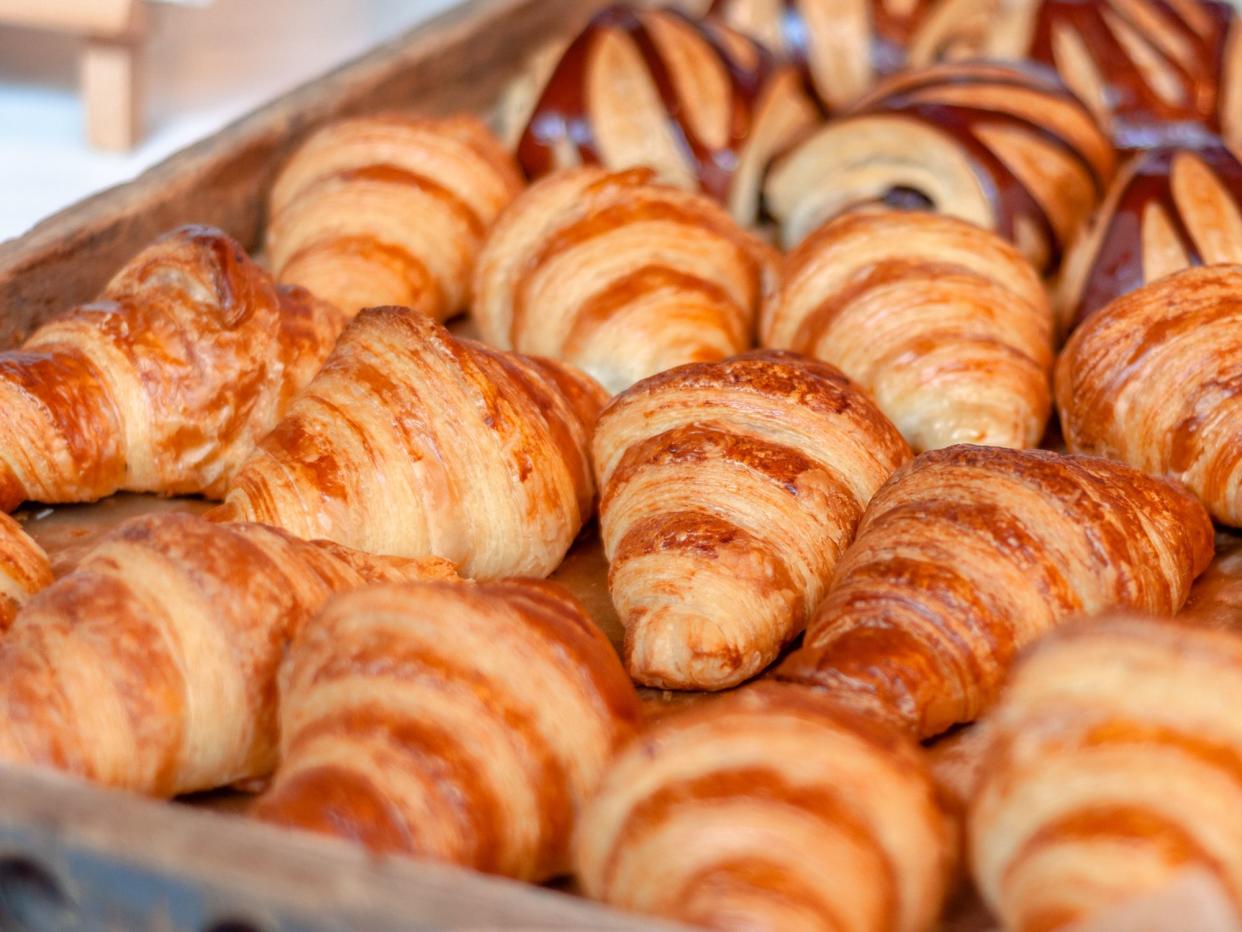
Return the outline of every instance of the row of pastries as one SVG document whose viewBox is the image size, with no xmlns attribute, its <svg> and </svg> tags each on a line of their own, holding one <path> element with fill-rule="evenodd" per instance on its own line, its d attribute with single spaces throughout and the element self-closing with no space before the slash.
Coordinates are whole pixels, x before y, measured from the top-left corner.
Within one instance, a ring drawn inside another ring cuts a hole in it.
<svg viewBox="0 0 1242 932">
<path fill-rule="evenodd" d="M 623 908 L 717 928 L 920 930 L 933 928 L 963 875 L 1007 929 L 1054 930 L 1142 902 L 1192 874 L 1242 923 L 1242 737 L 1228 711 L 1242 656 L 1235 559 L 1212 556 L 1242 519 L 1242 174 L 1234 153 L 1234 18 L 1214 0 L 921 0 L 715 0 L 708 9 L 608 7 L 571 41 L 541 53 L 501 107 L 498 135 L 474 117 L 357 116 L 318 129 L 288 156 L 269 193 L 261 263 L 219 229 L 177 228 L 128 261 L 95 300 L 54 316 L 0 362 L 0 759 L 160 798 L 256 782 L 255 818 L 536 883 L 571 873 L 584 894 Z M 24 503 L 93 503 L 119 492 L 202 497 L 207 511 L 137 516 L 68 558 L 45 552 L 9 513 Z M 551 574 L 597 521 L 619 645 Z M 951 800 L 927 747 L 956 729 L 984 746 L 969 788 Z M 646 687 L 695 696 L 682 709 Z"/>
</svg>

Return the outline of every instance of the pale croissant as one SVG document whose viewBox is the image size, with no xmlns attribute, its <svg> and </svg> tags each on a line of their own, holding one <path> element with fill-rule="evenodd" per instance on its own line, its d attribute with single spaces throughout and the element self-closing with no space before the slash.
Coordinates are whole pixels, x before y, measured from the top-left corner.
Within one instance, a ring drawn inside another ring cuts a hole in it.
<svg viewBox="0 0 1242 932">
<path fill-rule="evenodd" d="M 642 684 L 671 688 L 718 689 L 734 685 L 762 671 L 803 627 L 818 603 L 870 497 L 911 452 L 898 433 L 863 392 L 831 366 L 789 353 L 759 350 L 721 363 L 687 365 L 642 381 L 615 399 L 598 419 L 593 454 L 601 493 L 601 536 L 610 563 L 609 590 L 625 630 L 624 656 L 631 675 Z"/>
<path fill-rule="evenodd" d="M 765 307 L 759 334 L 763 345 L 795 350 L 831 362 L 860 383 L 918 452 L 964 442 L 1022 448 L 1039 444 L 1051 408 L 1052 312 L 1038 275 L 1018 251 L 993 233 L 954 218 L 914 212 L 877 211 L 846 214 L 813 232 L 784 260 L 780 287 Z"/>
<path fill-rule="evenodd" d="M 282 170 L 271 190 L 266 247 L 278 280 L 302 285 L 351 316 L 363 307 L 387 305 L 413 306 L 440 320 L 464 308 L 473 263 L 488 227 L 503 207 L 522 189 L 522 179 L 512 158 L 479 120 L 464 116 L 435 120 L 389 113 L 340 121 L 321 128 L 302 145 Z"/>
<path fill-rule="evenodd" d="M 664 719 L 648 729 L 617 758 L 580 822 L 575 843 L 575 870 L 586 894 L 618 907 L 658 915 L 699 927 L 735 929 L 857 930 L 861 932 L 924 932 L 935 922 L 947 887 L 953 855 L 952 840 L 921 755 L 914 744 L 844 710 L 814 692 L 777 684 L 762 684 Z"/>
<path fill-rule="evenodd" d="M 351 322 L 322 370 L 235 477 L 214 519 L 252 521 L 277 526 L 306 539 L 325 538 L 365 551 L 415 557 L 436 555 L 455 561 L 469 577 L 545 576 L 555 569 L 593 509 L 594 486 L 589 459 L 590 430 L 606 395 L 591 379 L 554 362 L 506 353 L 451 336 L 440 324 L 416 310 L 392 307 L 367 309 Z"/>
<path fill-rule="evenodd" d="M 48 555 L 26 532 L 19 523 L 6 514 L 0 513 L 0 637 L 10 624 L 20 608 L 31 596 L 51 583 L 53 578 L 52 568 Z"/>
<path fill-rule="evenodd" d="M 639 719 L 639 701 L 607 638 L 566 591 L 553 584 L 525 579 L 479 584 L 432 583 L 375 587 L 336 599 L 294 640 L 282 677 L 282 761 L 269 792 L 256 804 L 256 815 L 269 821 L 353 839 L 375 850 L 402 853 L 529 880 L 542 879 L 565 870 L 570 833 L 581 805 L 594 789 L 617 744 L 632 733 Z"/>
<path fill-rule="evenodd" d="M 219 497 L 230 475 L 318 369 L 345 323 L 338 311 L 299 288 L 277 287 L 235 242 L 216 229 L 185 226 L 165 236 L 126 264 L 105 288 L 98 302 L 76 307 L 39 328 L 21 348 L 0 353 L 0 510 L 8 511 L 26 499 L 52 503 L 94 501 L 120 490 Z"/>
<path fill-rule="evenodd" d="M 921 738 L 939 734 L 955 724 L 972 721 L 992 704 L 1017 652 L 1071 616 L 1125 607 L 1169 616 L 1182 606 L 1194 578 L 1207 567 L 1213 552 L 1212 524 L 1202 506 L 1178 483 L 1150 477 L 1116 462 L 1087 457 L 964 445 L 924 454 L 896 473 L 867 507 L 855 543 L 838 564 L 832 587 L 808 629 L 804 643 L 777 671 L 779 678 L 821 688 L 873 715 L 892 718 Z"/>
<path fill-rule="evenodd" d="M 656 183 L 647 168 L 613 174 L 593 166 L 559 172 L 535 184 L 506 211 L 493 230 L 476 267 L 472 313 L 484 339 L 493 345 L 565 360 L 586 370 L 613 393 L 642 378 L 684 363 L 721 359 L 752 346 L 755 322 L 765 293 L 774 276 L 778 256 L 772 248 L 741 228 L 718 206 L 704 196 Z"/>
<path fill-rule="evenodd" d="M 212 788 L 268 774 L 276 763 L 277 723 L 276 673 L 289 640 L 332 594 L 372 582 L 452 576 L 452 567 L 443 561 L 372 557 L 328 543 L 306 543 L 273 529 L 255 525 L 220 526 L 183 512 L 133 519 L 104 537 L 70 572 L 29 601 L 0 642 L 0 761 L 50 767 L 105 785 L 163 797 Z"/>
</svg>

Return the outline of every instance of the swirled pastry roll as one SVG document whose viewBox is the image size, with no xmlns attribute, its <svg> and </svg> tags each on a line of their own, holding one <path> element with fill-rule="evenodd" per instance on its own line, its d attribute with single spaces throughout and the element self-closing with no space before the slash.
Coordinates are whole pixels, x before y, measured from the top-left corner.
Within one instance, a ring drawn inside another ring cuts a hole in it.
<svg viewBox="0 0 1242 932">
<path fill-rule="evenodd" d="M 765 186 L 766 204 L 779 222 L 783 241 L 791 248 L 827 219 L 860 205 L 883 204 L 942 212 L 996 231 L 1016 245 L 1042 273 L 1055 271 L 1065 246 L 1102 197 L 1114 170 L 1115 152 L 1087 109 L 1050 76 L 1019 65 L 976 63 L 939 65 L 896 75 L 881 84 L 848 113 L 808 137 L 775 165 Z"/>
<path fill-rule="evenodd" d="M 20 349 L 0 352 L 0 510 L 9 511 L 26 499 L 50 503 L 93 501 L 121 490 L 216 497 L 259 437 L 269 431 L 326 357 L 345 322 L 337 310 L 299 288 L 277 287 L 231 238 L 210 227 L 183 227 L 165 236 L 135 257 L 111 280 L 98 301 L 73 308 L 39 328 Z"/>
<path fill-rule="evenodd" d="M 521 190 L 522 180 L 513 159 L 478 119 L 464 116 L 433 120 L 390 113 L 341 121 L 323 127 L 303 144 L 281 171 L 271 191 L 266 246 L 279 280 L 302 285 L 351 316 L 364 306 L 409 305 L 442 320 L 463 309 L 475 258 L 489 225 L 502 208 Z"/>
<path fill-rule="evenodd" d="M 1059 289 L 1058 312 L 1062 332 L 1067 332 L 1114 299 L 1173 272 L 1196 265 L 1242 263 L 1242 163 L 1221 144 L 1192 149 L 1165 148 L 1136 153 L 1118 174 L 1104 203 L 1069 252 Z"/>
<path fill-rule="evenodd" d="M 586 894 L 619 907 L 706 927 L 917 932 L 931 928 L 945 893 L 952 859 L 951 839 L 917 746 L 840 708 L 813 692 L 776 684 L 762 684 L 664 719 L 643 733 L 615 761 L 579 824 L 575 845 L 576 870 Z"/>
<path fill-rule="evenodd" d="M 250 521 L 277 526 L 305 539 L 327 538 L 362 551 L 413 557 L 440 556 L 456 562 L 468 576 L 546 575 L 556 568 L 594 506 L 594 487 L 589 458 L 590 430 L 607 396 L 589 377 L 550 361 L 497 351 L 472 341 L 456 339 L 431 318 L 410 308 L 368 308 L 351 322 L 322 370 L 237 474 L 213 520 Z"/>
<path fill-rule="evenodd" d="M 992 704 L 1017 652 L 1071 616 L 1096 614 L 1120 606 L 1169 616 L 1182 606 L 1194 578 L 1208 566 L 1213 552 L 1212 524 L 1202 506 L 1181 486 L 1105 459 L 962 445 L 924 454 L 897 472 L 873 499 L 859 526 L 856 541 L 840 561 L 830 591 L 808 627 L 805 644 L 778 669 L 779 678 L 821 688 L 869 713 L 894 719 L 921 737 L 931 737 L 958 723 L 973 721 Z"/>
<path fill-rule="evenodd" d="M 1071 450 L 1113 457 L 1151 474 L 1178 477 L 1198 495 L 1215 519 L 1234 526 L 1242 525 L 1242 265 L 1195 267 L 1166 277 L 1118 299 L 1091 316 L 1075 331 L 1057 363 L 1056 396 L 1066 443 Z"/>
<path fill-rule="evenodd" d="M 760 188 L 769 162 L 815 123 L 816 112 L 795 69 L 779 62 L 758 44 L 718 23 L 698 21 L 672 10 L 647 10 L 620 4 L 598 13 L 564 52 L 531 103 L 510 105 L 529 114 L 517 146 L 518 161 L 532 178 L 579 164 L 599 164 L 613 171 L 649 165 L 663 182 L 687 189 L 699 189 L 724 204 L 740 224 L 754 223 L 758 213 Z"/>
<path fill-rule="evenodd" d="M 1214 882 L 1233 911 L 1230 928 L 1242 923 L 1242 731 L 1235 711 L 1242 698 L 1242 641 L 1236 634 L 1151 619 L 1115 617 L 1065 629 L 1038 645 L 1019 665 L 989 723 L 990 745 L 969 821 L 973 874 L 980 892 L 1008 930 L 1049 930 L 1066 928 L 1170 887 L 1178 878 L 1194 871 Z M 1202 928 L 1185 913 L 1152 928 Z"/>
<path fill-rule="evenodd" d="M 1038 275 L 1021 254 L 995 234 L 954 218 L 913 212 L 869 211 L 845 214 L 813 232 L 784 260 L 779 288 L 765 306 L 759 330 L 762 344 L 808 354 L 836 365 L 868 391 L 917 452 L 967 442 L 1022 448 L 1039 444 L 1051 406 L 1052 311 Z"/>
<path fill-rule="evenodd" d="M 561 359 L 585 369 L 611 391 L 620 391 L 640 379 L 683 363 L 721 359 L 752 346 L 755 321 L 766 289 L 774 277 L 778 258 L 775 250 L 736 225 L 725 212 L 705 196 L 654 182 L 648 168 L 612 173 L 593 166 L 562 171 L 534 184 L 498 221 L 480 257 L 474 284 L 473 315 L 485 340 L 496 346 Z"/>
<path fill-rule="evenodd" d="M 54 577 L 48 555 L 25 531 L 19 523 L 6 514 L 0 513 L 0 636 L 10 624 L 20 608 L 31 596 L 51 583 Z"/>
<path fill-rule="evenodd" d="M 593 453 L 601 492 L 600 519 L 613 601 L 625 629 L 624 656 L 631 675 L 641 683 L 668 688 L 721 689 L 758 674 L 802 628 L 818 603 L 871 495 L 910 454 L 899 434 L 862 391 L 831 366 L 789 353 L 762 351 L 718 363 L 687 365 L 642 381 L 615 399 L 599 418 Z"/>
<path fill-rule="evenodd" d="M 477 585 L 452 583 L 376 587 L 336 599 L 295 639 L 282 675 L 282 762 L 270 790 L 258 803 L 254 814 L 268 821 L 354 839 L 378 850 L 408 854 L 534 881 L 563 871 L 568 865 L 568 842 L 580 807 L 591 794 L 616 746 L 633 731 L 639 719 L 639 701 L 607 638 L 565 590 L 548 582 L 508 580 Z"/>
<path fill-rule="evenodd" d="M 378 581 L 452 576 L 447 562 L 372 557 L 329 543 L 305 543 L 271 528 L 254 525 L 219 526 L 182 512 L 133 519 L 106 536 L 71 572 L 43 590 L 24 607 L 0 642 L 0 762 L 55 768 L 103 784 L 162 797 L 208 789 L 267 774 L 275 766 L 277 737 L 276 672 L 290 638 L 331 594 Z"/>
</svg>

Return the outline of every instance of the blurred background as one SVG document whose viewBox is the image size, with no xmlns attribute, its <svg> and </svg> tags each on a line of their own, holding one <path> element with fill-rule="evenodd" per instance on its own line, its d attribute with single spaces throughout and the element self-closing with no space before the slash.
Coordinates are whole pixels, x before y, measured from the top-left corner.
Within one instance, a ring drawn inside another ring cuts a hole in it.
<svg viewBox="0 0 1242 932">
<path fill-rule="evenodd" d="M 262 103 L 354 57 L 460 2 L 454 0 L 93 0 L 0 0 L 0 241 L 19 235 L 39 220 L 89 194 L 129 179 L 174 151 L 213 132 Z"/>
</svg>

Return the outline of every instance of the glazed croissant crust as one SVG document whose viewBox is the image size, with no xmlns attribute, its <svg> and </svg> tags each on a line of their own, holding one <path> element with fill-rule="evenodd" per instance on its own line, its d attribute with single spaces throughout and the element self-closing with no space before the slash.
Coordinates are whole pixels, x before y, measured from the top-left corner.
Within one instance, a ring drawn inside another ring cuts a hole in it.
<svg viewBox="0 0 1242 932">
<path fill-rule="evenodd" d="M 50 503 L 94 501 L 120 490 L 219 497 L 229 476 L 317 370 L 345 323 L 336 309 L 298 288 L 277 287 L 235 242 L 216 229 L 185 227 L 168 234 L 130 261 L 108 284 L 99 301 L 77 307 L 40 327 L 20 349 L 0 353 L 0 510 L 9 511 L 26 499 Z"/>
<path fill-rule="evenodd" d="M 587 894 L 621 908 L 660 915 L 698 927 L 919 932 L 931 928 L 946 890 L 952 857 L 951 840 L 917 747 L 838 708 L 816 693 L 777 684 L 761 684 L 668 718 L 649 728 L 616 759 L 581 821 L 575 844 L 576 872 Z"/>
<path fill-rule="evenodd" d="M 399 852 L 525 879 L 543 879 L 566 868 L 568 840 L 579 808 L 593 790 L 616 745 L 632 731 L 640 715 L 637 697 L 606 637 L 568 593 L 554 584 L 523 579 L 479 584 L 430 584 L 375 587 L 335 599 L 295 640 L 282 675 L 282 762 L 269 792 L 257 803 L 255 814 L 269 821 L 351 838 L 376 850 Z"/>
<path fill-rule="evenodd" d="M 34 594 L 52 582 L 53 572 L 48 555 L 25 531 L 20 524 L 8 515 L 0 512 L 0 637 L 13 620 L 21 606 Z"/>
<path fill-rule="evenodd" d="M 326 538 L 363 551 L 417 557 L 439 555 L 458 563 L 467 576 L 547 575 L 557 566 L 594 506 L 594 486 L 589 459 L 590 430 L 606 396 L 588 377 L 554 362 L 497 351 L 468 340 L 458 340 L 428 316 L 411 309 L 389 307 L 364 310 L 350 324 L 320 373 L 240 470 L 212 519 L 250 521 L 274 525 L 306 539 Z"/>
<path fill-rule="evenodd" d="M 780 287 L 765 306 L 760 331 L 762 344 L 809 354 L 838 366 L 868 391 L 917 452 L 967 442 L 1022 448 L 1039 444 L 1051 407 L 1052 314 L 1039 276 L 1015 249 L 991 232 L 952 218 L 913 212 L 869 211 L 846 214 L 813 232 L 784 260 Z"/>
<path fill-rule="evenodd" d="M 1118 458 L 1148 473 L 1178 477 L 1198 495 L 1215 519 L 1237 527 L 1242 523 L 1242 265 L 1196 267 L 1163 278 L 1119 299 L 1092 315 L 1075 331 L 1057 363 L 1056 396 L 1066 443 L 1073 450 Z"/>
<path fill-rule="evenodd" d="M 338 121 L 313 134 L 284 166 L 271 191 L 266 246 L 279 280 L 302 285 L 351 316 L 363 307 L 389 305 L 411 306 L 442 320 L 463 309 L 475 258 L 488 227 L 503 207 L 521 190 L 522 180 L 511 157 L 478 119 L 462 116 L 436 120 L 389 114 Z"/>
<path fill-rule="evenodd" d="M 870 502 L 853 545 L 839 563 L 831 589 L 808 627 L 804 645 L 777 669 L 782 679 L 819 687 L 879 717 L 891 717 L 923 738 L 937 735 L 953 725 L 974 720 L 992 703 L 1017 652 L 1069 617 L 1125 607 L 1169 616 L 1182 606 L 1194 578 L 1207 567 L 1213 552 L 1213 528 L 1205 511 L 1183 487 L 1104 459 L 964 445 L 924 454 L 897 472 Z"/>
<path fill-rule="evenodd" d="M 76 567 L 28 602 L 0 642 L 0 761 L 51 767 L 103 784 L 163 797 L 212 788 L 270 773 L 276 761 L 277 723 L 276 674 L 288 640 L 331 594 L 378 581 L 452 576 L 449 563 L 368 556 L 328 543 L 307 543 L 258 525 L 219 526 L 183 512 L 133 519 L 106 536 Z"/>
<path fill-rule="evenodd" d="M 601 493 L 601 537 L 610 562 L 609 589 L 625 630 L 626 667 L 638 682 L 668 688 L 721 689 L 759 673 L 802 628 L 818 603 L 870 497 L 911 453 L 897 432 L 862 391 L 831 366 L 788 353 L 761 350 L 719 363 L 687 365 L 647 379 L 616 398 L 600 417 L 594 440 L 594 456 Z"/>
<path fill-rule="evenodd" d="M 583 368 L 611 391 L 619 391 L 642 378 L 684 363 L 725 358 L 752 345 L 755 320 L 778 259 L 774 250 L 736 225 L 722 209 L 701 195 L 654 183 L 649 169 L 615 173 L 589 167 L 560 172 L 533 185 L 499 220 L 482 253 L 475 276 L 473 313 L 484 339 L 493 345 L 561 359 Z"/>
</svg>

